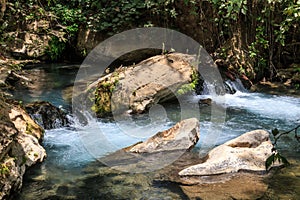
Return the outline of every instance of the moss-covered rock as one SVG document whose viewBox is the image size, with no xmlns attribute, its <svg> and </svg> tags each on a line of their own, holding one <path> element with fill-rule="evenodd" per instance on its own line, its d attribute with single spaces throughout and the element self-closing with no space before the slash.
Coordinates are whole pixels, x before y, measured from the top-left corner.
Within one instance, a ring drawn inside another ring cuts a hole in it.
<svg viewBox="0 0 300 200">
<path fill-rule="evenodd" d="M 94 105 L 92 106 L 92 110 L 100 117 L 111 114 L 113 108 L 112 107 L 111 100 L 112 94 L 116 87 L 119 81 L 119 72 L 116 71 L 99 83 L 95 91 L 94 95 Z"/>
</svg>

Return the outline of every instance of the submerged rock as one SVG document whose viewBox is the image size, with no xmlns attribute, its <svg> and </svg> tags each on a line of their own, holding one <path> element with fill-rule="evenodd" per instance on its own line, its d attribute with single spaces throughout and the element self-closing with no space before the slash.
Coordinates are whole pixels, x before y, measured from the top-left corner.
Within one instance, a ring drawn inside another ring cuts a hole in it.
<svg viewBox="0 0 300 200">
<path fill-rule="evenodd" d="M 252 171 L 261 172 L 265 171 L 265 162 L 268 157 L 272 154 L 272 150 L 273 146 L 270 140 L 268 132 L 263 130 L 253 130 L 255 131 L 248 132 L 215 148 L 208 153 L 207 160 L 203 163 L 191 166 L 179 172 L 179 176 L 202 176 L 213 175 L 236 172 L 243 170 L 248 171 Z"/>
<path fill-rule="evenodd" d="M 255 174 L 243 173 L 238 173 L 231 176 L 230 178 L 228 174 L 222 175 L 221 180 L 217 181 L 218 182 L 202 183 L 197 184 L 193 183 L 189 184 L 190 183 L 181 184 L 180 186 L 182 190 L 186 195 L 190 199 L 197 200 L 195 199 L 209 200 L 216 199 L 221 200 L 238 199 L 249 200 L 258 199 L 262 199 L 268 188 L 268 184 L 265 181 L 264 176 Z M 207 177 L 206 181 L 211 179 L 214 177 Z"/>
<path fill-rule="evenodd" d="M 42 126 L 43 128 L 48 129 L 59 128 L 68 125 L 69 121 L 65 112 L 48 102 L 42 101 L 40 102 L 36 102 L 28 104 L 25 106 L 26 110 L 38 124 Z"/>
<path fill-rule="evenodd" d="M 201 105 L 211 105 L 212 103 L 212 99 L 211 98 L 208 98 L 204 99 L 200 99 L 198 103 Z"/>
<path fill-rule="evenodd" d="M 189 118 L 191 119 L 186 119 L 178 123 L 170 129 L 158 133 L 153 136 L 144 142 L 136 144 L 132 146 L 125 148 L 125 151 L 135 153 L 150 153 L 162 151 L 185 150 L 189 150 L 198 142 L 199 138 L 199 123 L 198 119 L 194 118 Z"/>
</svg>

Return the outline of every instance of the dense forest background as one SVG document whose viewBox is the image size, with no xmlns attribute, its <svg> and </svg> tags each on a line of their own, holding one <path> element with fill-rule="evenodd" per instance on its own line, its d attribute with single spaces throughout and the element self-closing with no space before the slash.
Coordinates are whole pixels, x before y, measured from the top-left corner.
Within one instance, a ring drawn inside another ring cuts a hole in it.
<svg viewBox="0 0 300 200">
<path fill-rule="evenodd" d="M 300 89 L 300 31 L 299 27 L 300 17 L 300 0 L 269 0 L 263 1 L 253 0 L 139 0 L 106 1 L 102 0 L 1 0 L 0 27 L 1 58 L 12 57 L 16 59 L 34 59 L 53 62 L 69 61 L 71 62 L 80 61 L 101 41 L 117 33 L 137 27 L 148 27 L 157 26 L 177 30 L 191 37 L 200 43 L 213 57 L 218 65 L 233 73 L 246 77 L 255 82 L 263 80 L 276 81 L 288 84 L 292 88 Z"/>
</svg>

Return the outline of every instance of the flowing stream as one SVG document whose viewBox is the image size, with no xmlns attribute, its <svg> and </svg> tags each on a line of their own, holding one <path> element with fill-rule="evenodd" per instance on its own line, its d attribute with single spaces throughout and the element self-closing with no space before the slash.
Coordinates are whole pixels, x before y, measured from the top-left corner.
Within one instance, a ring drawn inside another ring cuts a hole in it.
<svg viewBox="0 0 300 200">
<path fill-rule="evenodd" d="M 150 135 L 168 128 L 180 120 L 180 105 L 176 103 L 169 103 L 157 108 L 164 120 L 153 121 L 150 113 L 134 117 L 135 122 L 138 126 L 131 127 L 129 123 L 128 128 L 134 128 L 136 133 L 144 133 L 139 136 L 125 134 L 120 124 L 109 119 L 101 119 L 90 122 L 88 128 L 82 126 L 75 120 L 71 127 L 62 128 L 46 131 L 43 143 L 48 155 L 45 161 L 29 170 L 26 174 L 22 191 L 17 198 L 22 199 L 184 199 L 188 198 L 176 183 L 166 182 L 162 183 L 154 180 L 154 172 L 137 174 L 117 172 L 97 161 L 97 158 L 145 139 Z M 192 95 L 187 98 L 185 102 L 197 104 L 200 99 L 212 98 L 213 105 L 200 105 L 200 139 L 194 151 L 204 150 L 206 152 L 215 145 L 221 144 L 246 132 L 257 129 L 263 129 L 270 130 L 277 127 L 280 131 L 285 131 L 294 127 L 299 123 L 300 115 L 300 98 L 292 97 L 284 95 L 280 96 L 258 93 L 249 93 L 236 83 L 228 83 L 238 91 L 234 94 L 227 94 L 222 98 L 212 94 Z M 35 83 L 40 86 L 38 90 L 17 90 L 14 94 L 16 98 L 25 102 L 40 100 L 46 100 L 69 111 L 70 106 L 64 95 L 64 89 L 73 83 L 78 68 L 74 66 L 54 65 L 50 66 L 42 66 L 33 69 L 44 76 Z M 300 199 L 299 173 L 300 155 L 300 145 L 293 138 L 292 133 L 291 136 L 283 137 L 279 144 L 280 151 L 294 164 L 275 178 L 270 184 L 269 192 L 280 199 Z M 97 133 L 101 129 L 105 134 L 105 140 L 107 144 L 100 144 L 100 148 L 94 148 L 99 140 L 90 135 L 87 139 L 82 138 L 84 131 Z M 212 117 L 212 106 L 216 106 L 225 112 L 223 121 L 216 125 Z M 217 138 L 211 138 L 210 132 L 213 126 L 217 126 L 220 131 Z"/>
</svg>

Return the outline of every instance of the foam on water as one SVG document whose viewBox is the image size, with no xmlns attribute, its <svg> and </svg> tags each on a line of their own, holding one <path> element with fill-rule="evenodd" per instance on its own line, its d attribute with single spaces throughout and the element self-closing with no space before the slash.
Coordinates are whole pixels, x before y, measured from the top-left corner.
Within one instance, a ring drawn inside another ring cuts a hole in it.
<svg viewBox="0 0 300 200">
<path fill-rule="evenodd" d="M 53 165 L 65 167 L 70 166 L 74 167 L 78 167 L 84 164 L 93 160 L 94 159 L 87 151 L 82 144 L 78 134 L 74 129 L 64 128 L 56 129 L 46 130 L 44 140 L 43 142 L 47 152 L 47 163 L 52 163 Z"/>
<path fill-rule="evenodd" d="M 73 122 L 72 127 L 63 128 L 48 130 L 45 131 L 44 144 L 46 149 L 47 149 L 49 161 L 54 164 L 64 167 L 78 167 L 100 158 L 123 148 L 147 139 L 158 132 L 169 128 L 175 123 L 170 121 L 164 122 L 149 121 L 147 118 L 136 121 L 133 121 L 133 124 L 129 124 L 125 128 L 123 123 L 109 122 L 106 121 L 93 119 L 90 115 L 86 114 L 88 120 L 88 124 L 84 125 L 75 120 Z"/>
<path fill-rule="evenodd" d="M 225 103 L 223 102 L 221 104 L 227 108 L 235 108 L 244 109 L 263 117 L 266 117 L 274 119 L 279 119 L 288 121 L 295 122 L 300 119 L 300 99 L 298 98 L 283 96 L 270 95 L 257 93 L 247 93 L 237 92 L 233 95 L 227 94 L 225 96 Z M 218 97 L 213 99 L 218 103 L 219 103 Z"/>
</svg>

